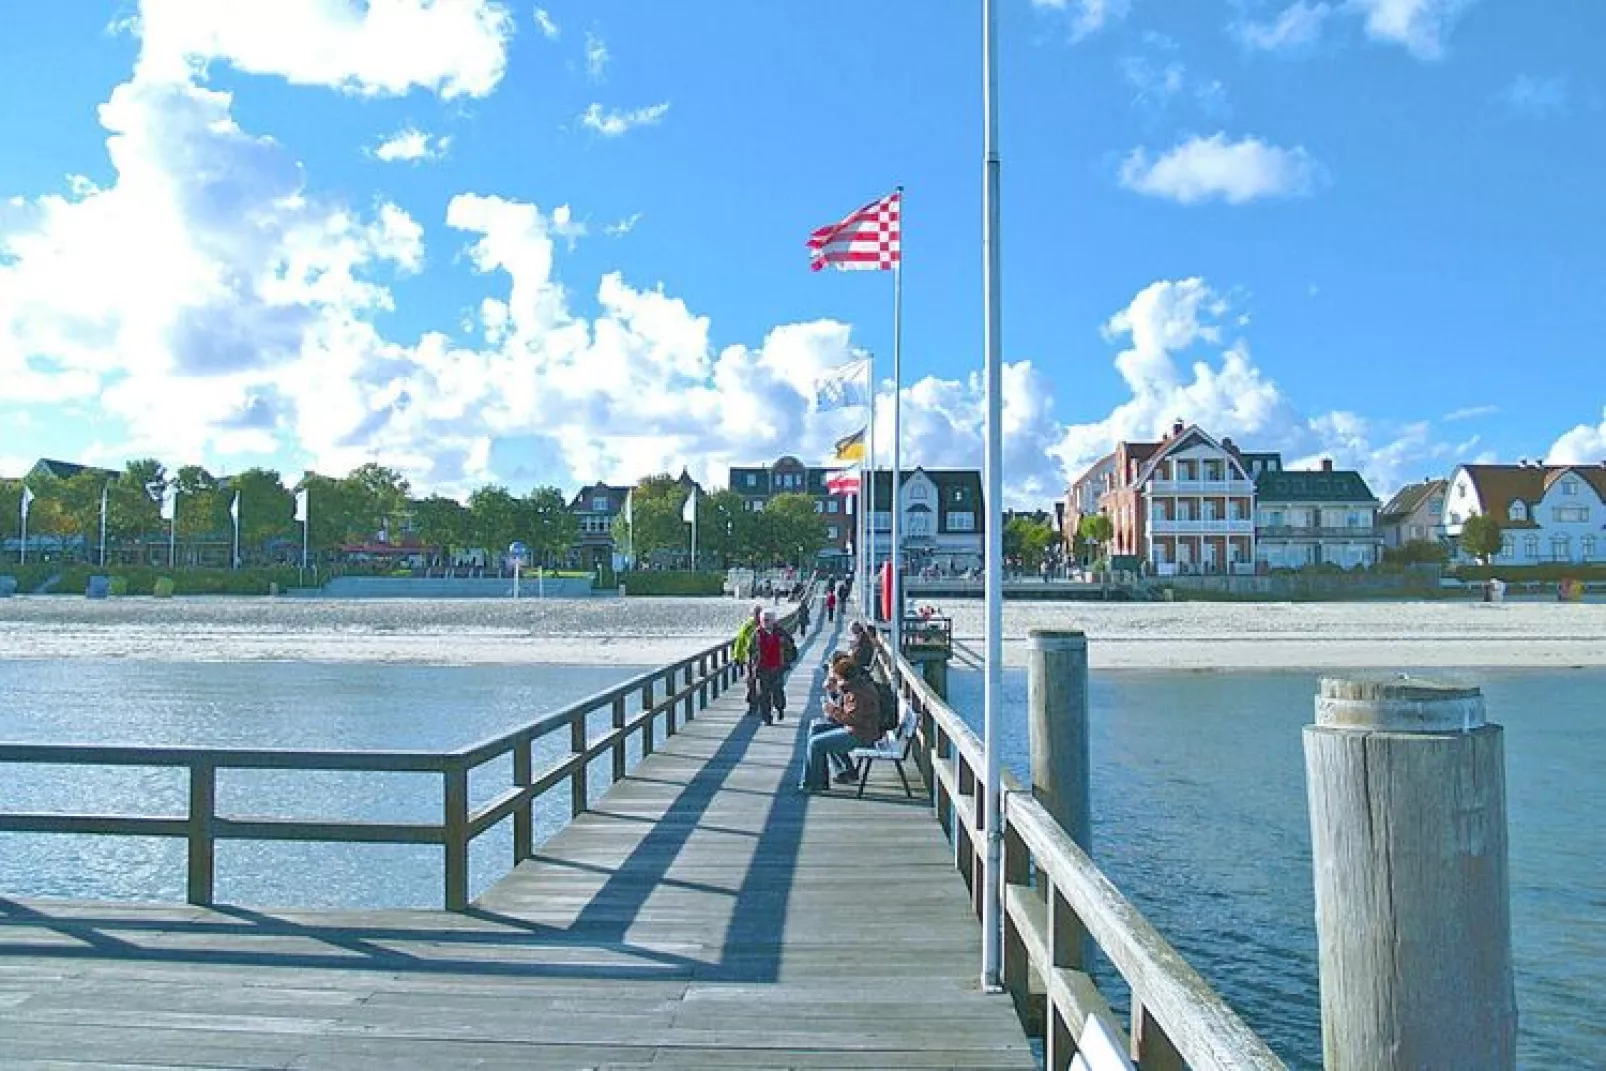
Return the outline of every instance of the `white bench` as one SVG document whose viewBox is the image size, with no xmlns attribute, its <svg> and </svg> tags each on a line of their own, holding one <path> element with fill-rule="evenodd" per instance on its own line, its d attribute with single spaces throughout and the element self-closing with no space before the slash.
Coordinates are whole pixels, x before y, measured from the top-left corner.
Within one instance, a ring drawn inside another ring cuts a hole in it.
<svg viewBox="0 0 1606 1071">
<path fill-rule="evenodd" d="M 862 799 L 871 767 L 877 761 L 888 761 L 894 764 L 907 797 L 912 799 L 913 795 L 902 764 L 907 760 L 919 722 L 919 714 L 908 702 L 900 697 L 899 701 L 900 715 L 897 728 L 886 733 L 874 745 L 856 748 L 848 753 L 849 760 L 859 772 L 858 796 Z"/>
</svg>

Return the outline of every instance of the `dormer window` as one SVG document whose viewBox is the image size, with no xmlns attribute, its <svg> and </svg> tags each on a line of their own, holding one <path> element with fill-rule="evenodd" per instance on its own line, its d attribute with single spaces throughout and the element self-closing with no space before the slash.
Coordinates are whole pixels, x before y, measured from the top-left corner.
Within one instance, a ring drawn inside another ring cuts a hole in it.
<svg viewBox="0 0 1606 1071">
<path fill-rule="evenodd" d="M 1527 512 L 1525 504 L 1519 500 L 1511 503 L 1509 511 L 1511 520 L 1516 521 L 1522 521 L 1527 519 Z"/>
</svg>

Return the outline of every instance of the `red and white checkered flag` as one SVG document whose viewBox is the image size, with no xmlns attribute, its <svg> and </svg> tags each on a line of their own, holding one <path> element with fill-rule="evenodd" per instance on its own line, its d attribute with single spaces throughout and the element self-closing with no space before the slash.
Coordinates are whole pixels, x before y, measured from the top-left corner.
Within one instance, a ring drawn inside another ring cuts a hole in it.
<svg viewBox="0 0 1606 1071">
<path fill-rule="evenodd" d="M 893 270 L 901 264 L 901 189 L 881 199 L 863 206 L 841 221 L 815 230 L 808 240 L 811 270 L 818 271 L 828 266 L 841 270 Z"/>
</svg>

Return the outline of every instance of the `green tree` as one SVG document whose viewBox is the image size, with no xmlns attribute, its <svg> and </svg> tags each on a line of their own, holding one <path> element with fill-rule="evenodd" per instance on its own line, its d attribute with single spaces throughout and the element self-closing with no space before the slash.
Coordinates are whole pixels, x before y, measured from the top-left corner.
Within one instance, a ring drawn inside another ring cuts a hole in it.
<svg viewBox="0 0 1606 1071">
<path fill-rule="evenodd" d="M 252 549 L 259 551 L 271 540 L 291 536 L 295 527 L 293 495 L 284 485 L 278 471 L 250 467 L 232 478 L 226 499 L 231 502 L 236 491 L 240 497 L 240 537 L 242 557 L 250 558 Z"/>
<path fill-rule="evenodd" d="M 569 510 L 566 496 L 556 487 L 547 486 L 534 488 L 522 502 L 522 536 L 530 546 L 535 561 L 549 564 L 565 555 L 574 546 L 579 534 L 579 520 Z"/>
<path fill-rule="evenodd" d="M 471 527 L 469 510 L 454 499 L 437 494 L 424 499 L 414 501 L 411 506 L 415 531 L 422 543 L 449 553 L 453 548 L 466 545 L 470 538 Z"/>
<path fill-rule="evenodd" d="M 356 468 L 344 478 L 354 520 L 362 526 L 362 537 L 365 541 L 378 531 L 395 532 L 399 527 L 398 518 L 407 508 L 410 489 L 408 481 L 395 469 L 370 462 Z"/>
<path fill-rule="evenodd" d="M 1383 555 L 1385 563 L 1402 565 L 1417 564 L 1445 564 L 1449 558 L 1449 548 L 1442 542 L 1435 540 L 1411 540 L 1398 547 L 1386 548 Z"/>
<path fill-rule="evenodd" d="M 828 542 L 824 517 L 818 511 L 817 500 L 807 494 L 787 493 L 775 497 L 768 501 L 759 515 L 765 518 L 763 538 L 773 559 L 804 567 L 813 563 L 819 552 Z"/>
<path fill-rule="evenodd" d="M 486 550 L 492 560 L 506 552 L 510 543 L 518 537 L 521 518 L 520 502 L 506 488 L 499 485 L 492 485 L 476 489 L 470 496 L 468 504 L 471 538 L 476 545 Z"/>
<path fill-rule="evenodd" d="M 1100 557 L 1104 556 L 1106 546 L 1113 537 L 1113 523 L 1108 515 L 1100 513 L 1086 516 L 1080 520 L 1077 533 L 1081 539 L 1092 546 Z"/>
<path fill-rule="evenodd" d="M 631 501 L 631 519 L 627 522 L 622 513 L 615 523 L 615 543 L 629 551 L 637 562 L 646 562 L 656 555 L 683 553 L 688 549 L 689 534 L 682 516 L 687 490 L 668 474 L 658 474 L 645 479 L 636 486 Z"/>
<path fill-rule="evenodd" d="M 710 562 L 726 567 L 731 561 L 745 559 L 743 543 L 748 536 L 749 518 L 753 515 L 747 508 L 745 499 L 738 493 L 729 489 L 723 489 L 710 496 L 699 496 L 698 515 L 699 558 L 705 566 Z"/>
<path fill-rule="evenodd" d="M 128 462 L 124 471 L 113 484 L 108 495 L 108 540 L 120 542 L 155 536 L 165 531 L 159 508 L 160 485 L 165 484 L 167 476 L 164 466 L 155 459 L 147 458 Z"/>
<path fill-rule="evenodd" d="M 0 479 L 0 542 L 14 537 L 20 538 L 20 503 L 22 488 L 22 480 Z"/>
<path fill-rule="evenodd" d="M 364 542 L 368 536 L 360 534 L 362 528 L 353 505 L 351 488 L 346 481 L 307 472 L 299 487 L 307 492 L 308 500 L 307 540 L 314 551 L 325 552 L 337 549 L 354 537 Z"/>
<path fill-rule="evenodd" d="M 1503 542 L 1503 533 L 1497 521 L 1485 514 L 1474 514 L 1467 519 L 1459 536 L 1460 547 L 1469 555 L 1480 560 L 1485 565 L 1490 564 L 1490 559 L 1500 552 Z"/>
<path fill-rule="evenodd" d="M 1007 522 L 1003 535 L 1005 557 L 1019 560 L 1024 569 L 1033 570 L 1038 569 L 1055 537 L 1052 525 L 1016 515 Z"/>
<path fill-rule="evenodd" d="M 176 507 L 177 532 L 180 539 L 191 540 L 206 536 L 220 537 L 232 531 L 225 497 L 219 490 L 215 478 L 205 469 L 198 465 L 181 466 L 176 475 L 179 495 Z"/>
</svg>

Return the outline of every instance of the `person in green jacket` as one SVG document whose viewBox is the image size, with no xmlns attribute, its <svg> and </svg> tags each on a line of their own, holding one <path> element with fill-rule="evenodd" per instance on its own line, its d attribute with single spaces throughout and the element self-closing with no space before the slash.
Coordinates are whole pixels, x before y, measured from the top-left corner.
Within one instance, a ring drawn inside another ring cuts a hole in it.
<svg viewBox="0 0 1606 1071">
<path fill-rule="evenodd" d="M 756 646 L 754 638 L 759 627 L 763 608 L 761 604 L 754 604 L 750 618 L 738 629 L 733 646 L 733 657 L 736 663 L 745 668 L 747 681 L 747 703 L 749 715 L 756 714 L 758 700 L 757 677 L 753 663 L 756 656 Z"/>
</svg>

